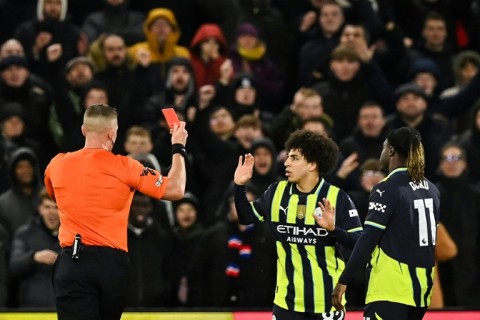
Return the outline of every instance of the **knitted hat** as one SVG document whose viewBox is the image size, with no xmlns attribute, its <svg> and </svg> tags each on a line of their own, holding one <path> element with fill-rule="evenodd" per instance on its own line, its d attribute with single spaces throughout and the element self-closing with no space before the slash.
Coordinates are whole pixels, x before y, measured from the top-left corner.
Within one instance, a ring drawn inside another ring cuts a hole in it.
<svg viewBox="0 0 480 320">
<path fill-rule="evenodd" d="M 199 201 L 197 197 L 192 193 L 190 191 L 186 191 L 184 195 L 184 198 L 179 200 L 175 201 L 172 202 L 172 206 L 174 211 L 175 212 L 180 205 L 186 203 L 191 204 L 197 211 L 198 213 L 199 207 Z"/>
<path fill-rule="evenodd" d="M 253 142 L 250 149 L 250 153 L 254 153 L 256 149 L 263 147 L 270 151 L 270 152 L 275 160 L 276 154 L 276 149 L 271 139 L 265 137 L 263 138 L 259 138 L 253 141 Z"/>
<path fill-rule="evenodd" d="M 1 60 L 0 65 L 0 71 L 3 71 L 9 67 L 13 65 L 20 66 L 28 69 L 28 63 L 26 58 L 21 56 L 9 56 Z"/>
<path fill-rule="evenodd" d="M 85 64 L 89 66 L 91 69 L 93 73 L 95 69 L 92 61 L 88 58 L 81 56 L 73 58 L 66 63 L 65 68 L 65 73 L 68 73 L 75 65 L 80 64 Z"/>
<path fill-rule="evenodd" d="M 240 24 L 237 29 L 237 37 L 243 36 L 247 35 L 252 36 L 259 38 L 259 32 L 258 30 L 253 24 L 249 23 L 242 23 L 244 24 Z"/>
<path fill-rule="evenodd" d="M 253 78 L 250 74 L 246 73 L 240 73 L 233 79 L 232 84 L 234 91 L 240 88 L 248 88 L 257 89 L 256 84 Z"/>
<path fill-rule="evenodd" d="M 25 120 L 26 116 L 25 112 L 21 104 L 17 102 L 8 102 L 1 105 L 0 106 L 0 122 L 2 122 L 9 118 L 13 116 L 17 116 L 24 120 Z"/>
<path fill-rule="evenodd" d="M 419 86 L 413 83 L 408 83 L 400 86 L 399 86 L 395 92 L 395 100 L 397 101 L 404 95 L 410 93 L 412 93 L 424 99 L 425 100 L 427 100 L 427 96 L 424 90 Z"/>
<path fill-rule="evenodd" d="M 412 80 L 418 73 L 423 72 L 429 73 L 433 75 L 436 79 L 438 79 L 440 75 L 440 70 L 436 63 L 430 59 L 421 59 L 415 60 L 413 61 L 409 70 L 409 80 Z"/>
</svg>

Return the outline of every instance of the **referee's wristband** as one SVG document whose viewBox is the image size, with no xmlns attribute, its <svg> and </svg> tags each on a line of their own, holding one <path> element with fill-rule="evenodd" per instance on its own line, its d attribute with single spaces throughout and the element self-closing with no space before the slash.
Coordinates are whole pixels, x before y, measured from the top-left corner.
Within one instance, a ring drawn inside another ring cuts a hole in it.
<svg viewBox="0 0 480 320">
<path fill-rule="evenodd" d="M 184 157 L 185 158 L 187 157 L 187 153 L 184 145 L 183 145 L 179 143 L 176 143 L 172 145 L 172 155 L 178 153 Z"/>
</svg>

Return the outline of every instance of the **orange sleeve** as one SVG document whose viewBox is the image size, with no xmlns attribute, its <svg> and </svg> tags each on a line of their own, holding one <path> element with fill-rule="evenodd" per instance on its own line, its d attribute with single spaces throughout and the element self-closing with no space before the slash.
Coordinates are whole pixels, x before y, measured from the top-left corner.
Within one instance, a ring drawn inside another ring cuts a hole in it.
<svg viewBox="0 0 480 320">
<path fill-rule="evenodd" d="M 48 193 L 51 199 L 56 202 L 55 194 L 53 188 L 50 177 L 50 163 L 55 160 L 58 156 L 57 154 L 57 156 L 53 158 L 47 167 L 46 167 L 44 175 L 44 183 L 46 190 Z"/>
<path fill-rule="evenodd" d="M 131 163 L 128 177 L 130 185 L 135 189 L 146 195 L 159 199 L 163 196 L 166 190 L 169 181 L 168 177 L 162 176 L 161 173 L 156 170 L 143 166 L 139 161 L 129 158 L 128 158 Z"/>
</svg>

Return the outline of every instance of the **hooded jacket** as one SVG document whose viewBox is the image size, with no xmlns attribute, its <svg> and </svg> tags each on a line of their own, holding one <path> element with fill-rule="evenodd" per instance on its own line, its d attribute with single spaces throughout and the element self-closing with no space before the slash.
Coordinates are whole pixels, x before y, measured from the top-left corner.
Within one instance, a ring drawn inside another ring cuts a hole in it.
<svg viewBox="0 0 480 320">
<path fill-rule="evenodd" d="M 150 11 L 146 20 L 143 26 L 144 33 L 147 41 L 138 43 L 129 48 L 129 54 L 135 62 L 139 62 L 136 57 L 139 50 L 146 49 L 151 53 L 151 63 L 164 63 L 177 56 L 189 58 L 190 54 L 187 48 L 177 45 L 181 34 L 180 29 L 173 12 L 171 10 L 163 8 L 157 8 Z M 149 29 L 152 23 L 158 18 L 162 18 L 168 21 L 172 27 L 172 31 L 168 36 L 163 50 L 160 49 L 160 45 L 157 38 Z"/>
<path fill-rule="evenodd" d="M 54 266 L 35 262 L 33 256 L 36 252 L 48 249 L 60 253 L 61 249 L 59 244 L 57 232 L 53 232 L 46 227 L 39 215 L 28 223 L 20 227 L 16 233 L 12 246 L 12 252 L 10 260 L 10 268 L 11 272 L 20 278 L 19 297 L 19 307 L 55 307 L 55 302 L 52 283 L 51 279 L 53 274 Z"/>
<path fill-rule="evenodd" d="M 49 19 L 44 16 L 44 12 L 45 0 L 39 0 L 37 4 L 37 17 L 21 24 L 17 27 L 14 34 L 14 38 L 19 40 L 23 46 L 31 67 L 31 70 L 43 78 L 48 79 L 55 73 L 59 71 L 65 64 L 69 60 L 81 54 L 78 50 L 78 41 L 80 37 L 79 29 L 74 25 L 67 15 L 67 0 L 61 0 L 61 10 L 59 19 Z M 52 36 L 52 40 L 45 46 L 40 51 L 38 56 L 34 56 L 33 51 L 35 44 L 36 38 L 40 32 L 49 32 Z M 47 48 L 53 44 L 61 44 L 62 48 L 62 55 L 56 62 L 48 62 L 47 55 Z"/>
<path fill-rule="evenodd" d="M 220 67 L 226 59 L 227 44 L 222 31 L 217 24 L 204 24 L 200 26 L 191 42 L 190 47 L 192 54 L 191 60 L 195 75 L 197 89 L 205 85 L 211 85 L 216 83 L 220 77 Z M 206 61 L 201 58 L 201 44 L 211 38 L 215 39 L 219 45 L 219 56 L 216 60 Z"/>
<path fill-rule="evenodd" d="M 14 233 L 19 227 L 27 222 L 30 218 L 34 217 L 40 202 L 39 191 L 42 186 L 42 182 L 37 157 L 31 148 L 21 147 L 15 151 L 12 155 L 8 166 L 9 174 L 11 181 L 11 188 L 2 194 L 0 196 L 0 223 L 4 225 L 9 233 L 9 236 L 12 237 Z M 25 159 L 29 160 L 33 166 L 33 178 L 31 184 L 33 190 L 31 196 L 24 193 L 21 187 L 20 182 L 15 172 L 15 170 L 19 161 Z"/>
</svg>

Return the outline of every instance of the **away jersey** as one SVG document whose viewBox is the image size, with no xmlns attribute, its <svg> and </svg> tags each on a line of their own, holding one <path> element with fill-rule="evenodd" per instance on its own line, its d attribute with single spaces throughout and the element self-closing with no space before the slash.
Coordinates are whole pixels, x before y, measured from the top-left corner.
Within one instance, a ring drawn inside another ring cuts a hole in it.
<svg viewBox="0 0 480 320">
<path fill-rule="evenodd" d="M 439 213 L 440 199 L 439 192 L 435 185 L 426 179 L 417 184 L 411 181 L 406 168 L 398 168 L 392 172 L 383 180 L 372 189 L 369 200 L 369 207 L 365 225 L 384 230 L 380 240 L 373 253 L 370 261 L 371 267 L 368 284 L 366 303 L 377 301 L 390 301 L 420 307 L 426 307 L 430 301 L 435 259 L 436 228 L 439 222 Z"/>
<path fill-rule="evenodd" d="M 135 190 L 156 198 L 161 198 L 165 192 L 168 182 L 168 178 L 163 176 L 157 171 L 145 167 L 139 162 L 129 157 L 113 154 L 103 149 L 93 149 L 85 148 L 75 152 L 59 154 L 51 160 L 45 171 L 45 185 L 48 192 L 58 205 L 60 219 L 59 240 L 62 247 L 71 246 L 76 234 L 80 234 L 85 245 L 106 246 L 128 251 L 127 238 L 128 215 Z"/>
<path fill-rule="evenodd" d="M 333 311 L 330 299 L 332 290 L 344 268 L 344 262 L 338 249 L 335 235 L 320 227 L 312 216 L 322 198 L 327 198 L 336 209 L 336 226 L 351 234 L 350 242 L 352 247 L 362 230 L 361 223 L 354 205 L 346 193 L 322 179 L 315 191 L 309 194 L 300 193 L 293 184 L 283 181 L 272 184 L 263 195 L 251 204 L 257 219 L 268 223 L 276 240 L 277 256 L 277 284 L 274 303 L 282 308 L 299 312 L 308 312 L 321 313 Z"/>
</svg>

